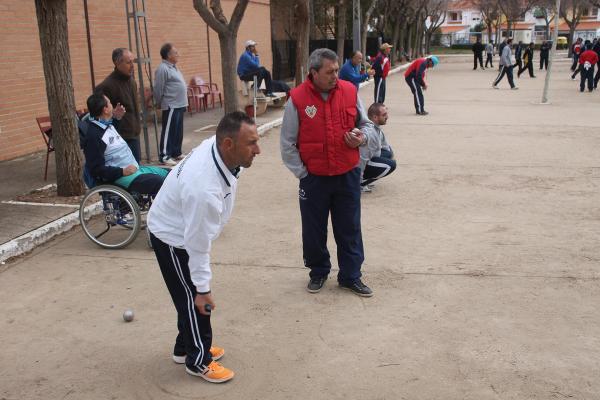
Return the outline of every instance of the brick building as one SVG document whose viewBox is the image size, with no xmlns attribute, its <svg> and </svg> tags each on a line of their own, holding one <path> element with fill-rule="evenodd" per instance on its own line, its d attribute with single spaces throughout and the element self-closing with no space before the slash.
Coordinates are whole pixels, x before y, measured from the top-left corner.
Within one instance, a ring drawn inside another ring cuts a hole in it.
<svg viewBox="0 0 600 400">
<path fill-rule="evenodd" d="M 34 1 L 3 0 L 0 4 L 0 47 L 3 56 L 0 60 L 0 160 L 6 160 L 46 149 L 34 118 L 48 114 L 44 77 Z M 145 0 L 153 73 L 161 60 L 159 53 L 160 46 L 167 41 L 174 43 L 181 55 L 179 65 L 187 80 L 193 75 L 200 75 L 207 81 L 209 75 L 207 33 L 206 25 L 194 9 L 192 0 Z M 94 74 L 96 84 L 102 81 L 113 69 L 111 58 L 112 49 L 118 47 L 128 47 L 128 36 L 125 0 L 89 0 L 88 6 Z M 92 83 L 84 14 L 84 0 L 68 0 L 69 41 L 76 106 L 82 109 L 92 89 Z M 242 52 L 244 41 L 251 38 L 259 43 L 262 64 L 272 70 L 270 14 L 270 0 L 250 0 L 238 33 L 237 55 Z M 219 45 L 217 34 L 210 29 L 210 49 L 213 81 L 222 87 Z M 235 0 L 223 0 L 224 11 L 229 17 L 235 4 Z"/>
</svg>

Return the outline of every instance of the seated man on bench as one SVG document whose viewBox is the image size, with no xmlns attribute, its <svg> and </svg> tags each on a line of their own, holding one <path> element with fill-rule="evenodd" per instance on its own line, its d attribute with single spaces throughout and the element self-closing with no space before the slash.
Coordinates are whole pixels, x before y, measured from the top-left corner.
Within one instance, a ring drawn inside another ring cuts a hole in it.
<svg viewBox="0 0 600 400">
<path fill-rule="evenodd" d="M 266 90 L 266 95 L 270 97 L 276 97 L 273 93 L 271 73 L 264 67 L 260 66 L 260 60 L 256 48 L 256 42 L 252 40 L 248 40 L 245 44 L 245 50 L 240 57 L 237 68 L 237 73 L 240 79 L 247 82 L 253 81 L 255 75 L 257 78 L 257 90 L 261 86 L 263 79 L 265 80 Z"/>
<path fill-rule="evenodd" d="M 85 136 L 81 138 L 86 161 L 86 167 L 93 178 L 104 183 L 113 183 L 124 188 L 130 192 L 136 192 L 140 194 L 156 195 L 169 171 L 163 168 L 151 166 L 140 166 L 135 159 L 129 147 L 123 138 L 118 133 L 117 128 L 120 120 L 126 111 L 122 105 L 118 104 L 114 109 L 109 99 L 103 94 L 98 92 L 91 95 L 87 100 L 87 106 L 90 115 L 89 119 L 81 122 L 84 126 Z"/>
</svg>

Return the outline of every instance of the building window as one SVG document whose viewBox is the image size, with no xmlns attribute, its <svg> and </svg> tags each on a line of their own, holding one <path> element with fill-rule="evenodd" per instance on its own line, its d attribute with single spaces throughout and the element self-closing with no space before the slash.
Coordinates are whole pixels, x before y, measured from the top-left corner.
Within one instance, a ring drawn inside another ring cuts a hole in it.
<svg viewBox="0 0 600 400">
<path fill-rule="evenodd" d="M 448 22 L 453 23 L 462 22 L 462 12 L 458 11 L 451 11 L 449 12 L 448 13 Z"/>
<path fill-rule="evenodd" d="M 598 8 L 596 7 L 590 7 L 592 8 L 587 9 L 589 8 L 584 9 L 582 14 L 584 19 L 597 19 L 598 13 Z"/>
</svg>

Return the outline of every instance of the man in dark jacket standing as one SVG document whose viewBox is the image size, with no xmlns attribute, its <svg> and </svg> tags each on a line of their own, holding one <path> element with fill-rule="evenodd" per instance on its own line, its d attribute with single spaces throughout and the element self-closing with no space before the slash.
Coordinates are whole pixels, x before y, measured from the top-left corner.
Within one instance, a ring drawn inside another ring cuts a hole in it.
<svg viewBox="0 0 600 400">
<path fill-rule="evenodd" d="M 141 125 L 140 124 L 140 110 L 138 98 L 138 89 L 135 80 L 133 79 L 134 65 L 134 57 L 131 51 L 125 48 L 115 48 L 112 53 L 112 59 L 115 66 L 114 70 L 103 82 L 98 85 L 97 89 L 107 96 L 112 104 L 116 108 L 119 104 L 125 108 L 126 113 L 120 123 L 119 132 L 122 137 L 130 148 L 136 161 L 140 162 L 141 154 L 139 138 Z"/>
<path fill-rule="evenodd" d="M 517 75 L 518 77 L 527 69 L 531 78 L 535 78 L 533 70 L 533 58 L 534 44 L 532 41 L 526 49 L 523 58 L 524 62 L 523 66 L 519 68 Z"/>
<path fill-rule="evenodd" d="M 600 58 L 600 40 L 596 40 L 592 48 L 596 53 Z M 596 74 L 594 78 L 594 89 L 597 89 L 598 82 L 600 81 L 600 68 L 598 68 Z"/>
<path fill-rule="evenodd" d="M 515 54 L 514 52 L 516 63 L 516 67 L 517 65 L 520 70 L 523 66 L 522 58 L 523 50 L 523 45 L 522 41 L 519 41 L 515 49 Z"/>
<path fill-rule="evenodd" d="M 552 45 L 550 41 L 546 41 L 541 45 L 540 50 L 540 70 L 546 69 L 547 71 L 548 67 L 549 55 Z"/>
<path fill-rule="evenodd" d="M 476 43 L 473 44 L 472 49 L 472 50 L 474 54 L 474 66 L 473 70 L 477 70 L 477 63 L 479 62 L 480 67 L 481 69 L 485 69 L 483 63 L 483 52 L 485 48 L 481 42 L 481 38 L 479 37 L 478 36 Z"/>
</svg>

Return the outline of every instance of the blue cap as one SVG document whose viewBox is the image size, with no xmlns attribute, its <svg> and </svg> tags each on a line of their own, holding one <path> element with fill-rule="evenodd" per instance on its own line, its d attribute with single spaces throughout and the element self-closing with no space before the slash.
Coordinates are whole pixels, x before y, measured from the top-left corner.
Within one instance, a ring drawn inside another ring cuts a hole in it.
<svg viewBox="0 0 600 400">
<path fill-rule="evenodd" d="M 439 60 L 437 56 L 430 56 L 429 59 L 431 60 L 434 67 L 438 65 L 439 64 Z"/>
</svg>

